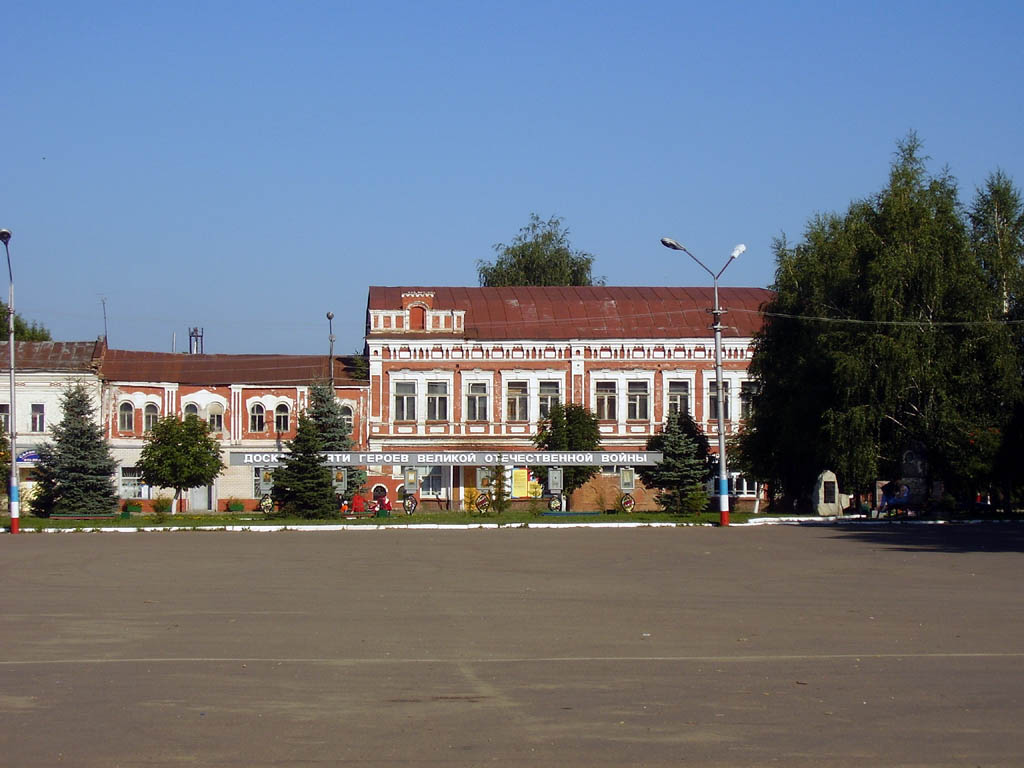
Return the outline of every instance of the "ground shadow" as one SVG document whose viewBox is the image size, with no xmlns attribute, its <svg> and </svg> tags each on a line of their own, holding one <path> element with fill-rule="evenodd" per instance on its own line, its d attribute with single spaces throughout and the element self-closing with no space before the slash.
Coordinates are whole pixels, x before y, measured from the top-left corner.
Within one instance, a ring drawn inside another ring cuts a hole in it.
<svg viewBox="0 0 1024 768">
<path fill-rule="evenodd" d="M 930 524 L 904 522 L 854 523 L 838 523 L 835 527 L 837 537 L 858 539 L 880 547 L 905 551 L 968 552 L 1024 552 L 1024 522 L 997 522 Z"/>
</svg>

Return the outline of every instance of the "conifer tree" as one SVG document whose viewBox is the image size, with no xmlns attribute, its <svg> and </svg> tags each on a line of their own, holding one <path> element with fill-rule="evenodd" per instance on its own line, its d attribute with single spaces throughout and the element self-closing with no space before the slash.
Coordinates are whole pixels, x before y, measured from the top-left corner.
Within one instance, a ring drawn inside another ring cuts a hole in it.
<svg viewBox="0 0 1024 768">
<path fill-rule="evenodd" d="M 36 470 L 38 480 L 36 493 L 29 503 L 34 514 L 47 518 L 51 513 L 97 514 L 109 514 L 117 508 L 117 496 L 113 480 L 117 464 L 103 435 L 102 428 L 94 419 L 95 410 L 85 387 L 77 383 L 66 390 L 62 398 L 63 419 L 52 428 L 53 442 L 45 444 L 38 449 L 39 459 Z"/>
<path fill-rule="evenodd" d="M 351 427 L 343 416 L 342 407 L 329 383 L 318 382 L 311 385 L 308 415 L 315 426 L 321 442 L 323 451 L 352 451 L 354 444 L 351 435 Z M 366 484 L 367 474 L 364 470 L 349 468 L 347 472 L 347 489 L 341 496 L 344 500 L 350 500 Z"/>
<path fill-rule="evenodd" d="M 682 412 L 667 421 L 664 430 L 648 439 L 646 450 L 663 453 L 663 461 L 656 466 L 639 468 L 636 473 L 647 487 L 659 489 L 663 492 L 656 495 L 656 500 L 662 507 L 671 512 L 695 514 L 704 510 L 709 502 L 704 483 L 711 477 L 711 466 L 706 439 L 688 414 Z"/>
<path fill-rule="evenodd" d="M 288 454 L 282 458 L 282 463 L 274 472 L 274 481 L 272 497 L 283 515 L 307 518 L 329 518 L 339 516 L 339 505 L 333 489 L 331 473 L 322 455 L 323 445 L 317 427 L 310 417 L 303 413 L 299 415 L 295 438 L 287 443 Z"/>
</svg>

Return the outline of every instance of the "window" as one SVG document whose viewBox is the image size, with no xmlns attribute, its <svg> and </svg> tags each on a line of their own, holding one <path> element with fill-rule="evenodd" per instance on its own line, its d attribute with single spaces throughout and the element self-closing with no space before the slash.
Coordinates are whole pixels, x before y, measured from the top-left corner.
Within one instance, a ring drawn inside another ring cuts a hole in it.
<svg viewBox="0 0 1024 768">
<path fill-rule="evenodd" d="M 211 433 L 218 434 L 223 433 L 223 407 L 219 404 L 211 404 L 208 410 L 208 421 Z"/>
<path fill-rule="evenodd" d="M 506 403 L 507 413 L 506 417 L 508 421 L 528 421 L 528 390 L 526 381 L 515 381 L 507 383 Z"/>
<path fill-rule="evenodd" d="M 183 410 L 183 414 L 186 418 L 190 416 L 194 416 L 198 418 L 199 412 L 198 406 L 194 403 L 189 403 L 184 406 Z"/>
<path fill-rule="evenodd" d="M 631 420 L 647 420 L 649 417 L 649 405 L 648 382 L 640 381 L 642 382 L 628 382 L 627 387 L 627 418 Z"/>
<path fill-rule="evenodd" d="M 261 432 L 265 431 L 265 407 L 258 403 L 252 406 L 250 410 L 250 417 L 249 432 Z"/>
<path fill-rule="evenodd" d="M 416 417 L 416 386 L 415 382 L 395 382 L 395 406 L 394 421 L 415 421 Z"/>
<path fill-rule="evenodd" d="M 340 412 L 341 420 L 348 428 L 351 431 L 353 427 L 353 412 L 351 406 L 341 406 Z"/>
<path fill-rule="evenodd" d="M 718 400 L 717 395 L 717 383 L 712 379 L 709 392 L 709 410 L 708 420 L 716 420 L 718 417 L 717 404 Z M 723 419 L 727 420 L 731 419 L 729 405 L 730 401 L 729 394 L 729 381 L 722 381 L 723 399 Z"/>
<path fill-rule="evenodd" d="M 598 419 L 603 420 L 613 420 L 617 419 L 616 389 L 616 383 L 612 381 L 600 381 L 596 383 L 596 411 Z"/>
<path fill-rule="evenodd" d="M 539 416 L 542 418 L 547 418 L 552 408 L 559 403 L 560 393 L 560 386 L 558 381 L 542 381 L 539 385 Z"/>
<path fill-rule="evenodd" d="M 275 431 L 279 433 L 286 433 L 289 429 L 289 409 L 287 405 L 279 404 L 275 410 Z"/>
<path fill-rule="evenodd" d="M 488 418 L 488 388 L 486 382 L 473 382 L 468 385 L 466 408 L 466 421 L 486 421 Z"/>
<path fill-rule="evenodd" d="M 5 433 L 9 433 L 10 429 L 10 408 L 9 404 L 0 404 L 0 422 Z"/>
<path fill-rule="evenodd" d="M 45 406 L 42 404 L 31 404 L 31 432 L 45 432 Z"/>
<path fill-rule="evenodd" d="M 157 406 L 153 403 L 145 404 L 144 411 L 144 431 L 149 432 L 155 427 L 159 417 L 159 411 Z"/>
<path fill-rule="evenodd" d="M 441 496 L 443 487 L 442 480 L 442 466 L 431 466 L 428 474 L 422 476 L 420 487 L 420 493 L 424 495 Z"/>
<path fill-rule="evenodd" d="M 668 384 L 668 416 L 674 416 L 680 413 L 689 413 L 689 383 L 685 381 L 670 381 Z"/>
<path fill-rule="evenodd" d="M 134 431 L 134 408 L 132 404 L 127 402 L 122 402 L 118 409 L 118 430 L 124 432 L 130 432 Z M 33 426 L 33 431 L 36 431 Z"/>
<path fill-rule="evenodd" d="M 427 382 L 427 420 L 432 421 L 448 421 L 448 384 L 445 382 Z"/>
<path fill-rule="evenodd" d="M 120 497 L 127 499 L 140 499 L 145 498 L 144 487 L 144 482 L 142 476 L 142 470 L 135 467 L 121 467 L 121 484 Z"/>
<path fill-rule="evenodd" d="M 745 381 L 740 383 L 740 404 L 741 410 L 740 417 L 745 420 L 750 418 L 753 399 L 758 390 L 757 383 L 753 381 Z"/>
</svg>

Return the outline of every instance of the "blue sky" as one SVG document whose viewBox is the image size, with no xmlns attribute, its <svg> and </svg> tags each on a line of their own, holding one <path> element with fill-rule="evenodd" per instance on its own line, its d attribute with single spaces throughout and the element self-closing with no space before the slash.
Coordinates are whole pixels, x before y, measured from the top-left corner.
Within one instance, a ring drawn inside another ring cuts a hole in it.
<svg viewBox="0 0 1024 768">
<path fill-rule="evenodd" d="M 1024 184 L 1020 41 L 1024 4 L 1017 2 L 696 3 L 676 2 L 173 2 L 8 2 L 0 51 L 2 179 L 0 186 L 0 226 L 10 229 L 18 312 L 49 327 L 56 340 L 86 340 L 102 334 L 104 298 L 111 347 L 167 351 L 188 349 L 188 327 L 204 327 L 206 353 L 327 353 L 327 311 L 333 311 L 338 354 L 361 348 L 368 285 L 477 285 L 476 261 L 494 258 L 493 244 L 510 241 L 533 213 L 563 216 L 575 247 L 596 255 L 595 272 L 612 285 L 704 285 L 707 275 L 683 255 L 661 247 L 659 237 L 673 236 L 716 269 L 739 241 L 749 249 L 723 276 L 723 285 L 768 286 L 773 278 L 772 239 L 781 233 L 798 240 L 813 213 L 838 210 L 884 186 L 897 140 L 916 129 L 936 172 L 946 165 L 960 183 L 965 202 L 996 168 Z"/>
</svg>

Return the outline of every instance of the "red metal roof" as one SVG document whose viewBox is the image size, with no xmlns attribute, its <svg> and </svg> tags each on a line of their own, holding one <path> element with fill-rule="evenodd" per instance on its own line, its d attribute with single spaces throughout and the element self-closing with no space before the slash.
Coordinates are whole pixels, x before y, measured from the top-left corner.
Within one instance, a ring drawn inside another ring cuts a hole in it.
<svg viewBox="0 0 1024 768">
<path fill-rule="evenodd" d="M 253 384 L 267 386 L 300 386 L 329 379 L 327 355 L 183 354 L 110 349 L 106 353 L 101 368 L 101 376 L 108 381 L 141 382 L 175 382 L 183 384 L 207 385 Z M 351 356 L 335 356 L 335 385 L 365 385 L 368 381 L 355 378 Z"/>
<path fill-rule="evenodd" d="M 101 339 L 94 341 L 53 341 L 37 342 L 15 341 L 15 366 L 17 370 L 78 371 L 86 372 L 96 370 L 104 352 L 104 343 Z M 8 342 L 0 342 L 0 366 L 9 371 L 10 357 Z"/>
<path fill-rule="evenodd" d="M 606 286 L 424 287 L 370 286 L 367 311 L 401 309 L 403 292 L 433 292 L 433 310 L 465 310 L 465 338 L 495 340 L 559 340 L 595 338 L 689 338 L 710 336 L 711 317 L 707 311 L 714 303 L 712 287 L 611 287 Z M 761 306 L 774 295 L 769 289 L 744 287 L 719 287 L 720 304 L 729 312 L 723 317 L 724 337 L 751 337 L 762 327 Z M 367 335 L 388 336 L 453 337 L 451 331 L 409 332 L 378 329 Z"/>
</svg>

